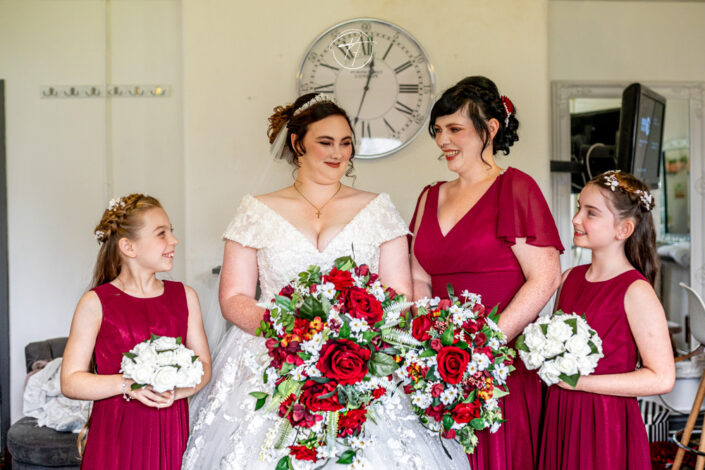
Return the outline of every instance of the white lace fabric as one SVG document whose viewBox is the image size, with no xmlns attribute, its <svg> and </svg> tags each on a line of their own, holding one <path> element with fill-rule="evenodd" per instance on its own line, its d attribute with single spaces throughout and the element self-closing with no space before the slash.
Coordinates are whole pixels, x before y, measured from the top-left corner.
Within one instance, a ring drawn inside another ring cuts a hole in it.
<svg viewBox="0 0 705 470">
<path fill-rule="evenodd" d="M 212 380 L 191 402 L 191 434 L 183 462 L 183 469 L 199 469 L 244 470 L 273 469 L 280 458 L 289 451 L 285 447 L 275 456 L 261 450 L 265 440 L 277 438 L 272 430 L 279 419 L 275 412 L 254 411 L 255 400 L 249 393 L 255 391 L 272 392 L 262 381 L 262 374 L 269 362 L 263 338 L 252 336 L 232 326 L 215 355 Z M 372 271 L 378 271 L 380 244 L 407 234 L 407 227 L 388 195 L 383 193 L 371 200 L 321 252 L 285 218 L 251 195 L 244 196 L 235 217 L 222 236 L 246 246 L 256 248 L 262 301 L 268 300 L 300 272 L 314 264 L 329 270 L 337 257 L 354 255 L 357 264 L 368 264 Z M 447 457 L 436 436 L 423 428 L 411 411 L 406 397 L 394 395 L 374 411 L 378 418 L 366 424 L 366 434 L 373 444 L 363 452 L 368 469 L 468 469 L 468 463 L 462 448 L 447 440 L 445 445 L 453 459 Z M 292 459 L 296 469 L 313 468 L 321 465 Z M 351 468 L 331 462 L 325 468 Z"/>
</svg>

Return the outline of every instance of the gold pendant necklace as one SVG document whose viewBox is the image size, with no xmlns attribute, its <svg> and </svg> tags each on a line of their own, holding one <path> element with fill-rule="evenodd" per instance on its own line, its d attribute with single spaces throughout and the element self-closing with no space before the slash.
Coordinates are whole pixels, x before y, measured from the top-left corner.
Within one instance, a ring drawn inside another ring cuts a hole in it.
<svg viewBox="0 0 705 470">
<path fill-rule="evenodd" d="M 324 207 L 338 194 L 342 187 L 342 183 L 340 181 L 338 187 L 336 191 L 324 204 L 319 207 L 314 204 L 297 188 L 296 183 L 299 181 L 295 181 L 293 186 L 297 193 L 309 204 L 315 209 L 315 213 L 316 217 L 320 219 L 321 212 Z"/>
</svg>

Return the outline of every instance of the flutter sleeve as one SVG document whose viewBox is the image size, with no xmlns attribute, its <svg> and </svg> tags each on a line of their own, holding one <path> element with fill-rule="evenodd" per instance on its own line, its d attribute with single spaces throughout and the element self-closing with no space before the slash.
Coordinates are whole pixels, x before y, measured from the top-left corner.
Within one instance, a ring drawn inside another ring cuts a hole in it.
<svg viewBox="0 0 705 470">
<path fill-rule="evenodd" d="M 516 169 L 508 168 L 502 179 L 498 203 L 498 214 L 497 237 L 511 245 L 515 244 L 517 238 L 526 238 L 527 243 L 534 246 L 545 247 L 552 246 L 562 253 L 564 249 L 560 239 L 556 225 L 547 203 L 541 191 L 535 181 L 528 175 Z"/>
<path fill-rule="evenodd" d="M 233 219 L 229 224 L 223 235 L 223 240 L 231 240 L 239 243 L 244 246 L 259 249 L 263 248 L 266 244 L 266 237 L 263 236 L 268 232 L 262 227 L 263 221 L 263 217 L 258 205 L 263 204 L 250 195 L 245 195 L 242 200 Z"/>
<path fill-rule="evenodd" d="M 392 202 L 390 196 L 386 193 L 382 193 L 369 203 L 375 205 L 371 209 L 370 213 L 372 218 L 371 223 L 372 230 L 370 232 L 372 239 L 370 242 L 380 245 L 385 242 L 401 236 L 405 236 L 409 234 L 407 225 Z"/>
</svg>

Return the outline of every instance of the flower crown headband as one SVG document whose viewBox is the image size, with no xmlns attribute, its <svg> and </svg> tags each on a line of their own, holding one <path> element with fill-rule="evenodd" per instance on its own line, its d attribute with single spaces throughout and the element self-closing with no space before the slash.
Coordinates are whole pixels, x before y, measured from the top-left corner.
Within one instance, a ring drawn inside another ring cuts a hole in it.
<svg viewBox="0 0 705 470">
<path fill-rule="evenodd" d="M 622 186 L 616 175 L 622 171 L 618 170 L 612 170 L 605 173 L 604 177 L 604 181 L 607 187 L 613 192 L 618 188 L 627 194 L 631 192 L 628 188 Z M 647 190 L 641 190 L 640 189 L 633 191 L 638 197 L 638 202 L 642 209 L 648 212 L 650 212 L 653 206 L 653 195 Z"/>
<path fill-rule="evenodd" d="M 117 198 L 112 198 L 108 204 L 107 211 L 114 213 L 120 208 L 125 208 L 126 204 L 124 199 L 121 197 Z M 96 230 L 94 235 L 100 246 L 107 240 L 109 236 L 109 232 L 104 230 Z"/>
</svg>

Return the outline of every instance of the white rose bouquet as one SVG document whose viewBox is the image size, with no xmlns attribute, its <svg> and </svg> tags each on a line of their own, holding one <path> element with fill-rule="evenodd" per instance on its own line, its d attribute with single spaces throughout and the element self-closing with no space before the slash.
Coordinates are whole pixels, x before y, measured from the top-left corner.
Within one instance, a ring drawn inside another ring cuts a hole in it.
<svg viewBox="0 0 705 470">
<path fill-rule="evenodd" d="M 538 375 L 546 384 L 551 385 L 555 384 L 562 380 L 575 388 L 580 375 L 589 375 L 594 372 L 598 362 L 603 356 L 601 340 L 595 331 L 587 323 L 584 317 L 576 314 L 567 314 L 559 310 L 552 314 L 538 318 L 535 322 L 528 325 L 517 339 L 515 347 L 527 368 L 531 370 L 538 369 Z"/>
<path fill-rule="evenodd" d="M 202 362 L 194 352 L 183 345 L 180 337 L 175 337 L 158 336 L 153 334 L 150 338 L 138 344 L 131 350 L 123 354 L 120 371 L 125 378 L 130 378 L 136 382 L 132 385 L 132 390 L 151 385 L 155 391 L 161 393 L 179 387 L 193 387 L 199 384 L 204 373 Z"/>
</svg>

